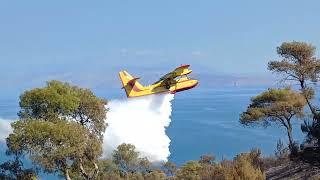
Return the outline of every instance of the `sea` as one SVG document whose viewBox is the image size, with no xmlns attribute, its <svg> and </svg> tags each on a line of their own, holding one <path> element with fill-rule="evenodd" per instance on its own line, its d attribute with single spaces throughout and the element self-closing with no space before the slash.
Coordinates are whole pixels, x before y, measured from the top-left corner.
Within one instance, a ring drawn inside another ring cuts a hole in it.
<svg viewBox="0 0 320 180">
<path fill-rule="evenodd" d="M 268 127 L 254 126 L 245 126 L 239 123 L 239 114 L 244 111 L 250 102 L 250 98 L 268 89 L 264 87 L 225 87 L 223 88 L 196 88 L 176 94 L 172 104 L 171 124 L 166 130 L 167 135 L 171 140 L 169 161 L 173 162 L 179 165 L 191 160 L 198 160 L 201 155 L 207 154 L 214 155 L 218 161 L 224 159 L 230 159 L 242 152 L 247 152 L 254 148 L 259 148 L 262 152 L 263 156 L 269 156 L 274 154 L 277 142 L 280 138 L 284 143 L 288 143 L 285 128 L 277 125 L 272 125 Z M 16 119 L 19 108 L 18 96 L 11 96 L 0 97 L 0 121 Z M 93 90 L 100 97 L 111 99 L 125 98 L 122 91 L 118 89 L 113 89 L 109 90 Z M 294 120 L 293 130 L 294 139 L 299 142 L 304 141 L 304 136 L 301 132 L 300 127 L 302 120 Z M 6 147 L 5 143 L 0 142 L 0 161 L 7 159 L 5 152 Z"/>
</svg>

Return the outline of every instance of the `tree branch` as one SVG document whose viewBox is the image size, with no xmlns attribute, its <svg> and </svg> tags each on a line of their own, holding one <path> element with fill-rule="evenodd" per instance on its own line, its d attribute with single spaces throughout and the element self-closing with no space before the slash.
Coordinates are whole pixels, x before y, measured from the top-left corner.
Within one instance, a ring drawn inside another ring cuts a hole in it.
<svg viewBox="0 0 320 180">
<path fill-rule="evenodd" d="M 96 162 L 93 162 L 94 167 L 94 171 L 92 175 L 90 176 L 85 170 L 83 166 L 83 160 L 81 157 L 79 160 L 79 166 L 81 173 L 85 179 L 89 180 L 93 179 L 97 179 L 98 173 L 99 175 L 99 168 Z"/>
<path fill-rule="evenodd" d="M 93 163 L 95 168 L 94 172 L 92 176 L 92 179 L 97 179 L 97 177 L 99 173 L 99 168 L 96 162 Z"/>
<path fill-rule="evenodd" d="M 85 170 L 83 166 L 83 162 L 82 158 L 79 158 L 80 163 L 79 161 L 79 167 L 82 175 L 83 175 L 85 179 L 89 179 L 89 176 Z"/>
</svg>

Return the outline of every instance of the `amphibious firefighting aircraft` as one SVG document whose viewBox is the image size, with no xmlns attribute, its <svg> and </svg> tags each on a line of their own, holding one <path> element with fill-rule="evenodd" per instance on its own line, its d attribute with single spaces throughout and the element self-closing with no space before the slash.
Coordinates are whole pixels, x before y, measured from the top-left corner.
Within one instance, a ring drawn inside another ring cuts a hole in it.
<svg viewBox="0 0 320 180">
<path fill-rule="evenodd" d="M 137 80 L 140 78 L 132 77 L 128 72 L 124 71 L 119 71 L 119 76 L 122 82 L 123 88 L 125 91 L 128 98 L 135 97 L 143 96 L 147 95 L 163 93 L 171 93 L 173 94 L 177 92 L 186 90 L 190 89 L 194 87 L 198 84 L 198 81 L 194 79 L 190 79 L 187 75 L 191 73 L 193 71 L 189 69 L 188 69 L 190 65 L 180 65 L 182 66 L 178 67 L 173 71 L 163 76 L 156 82 L 148 86 L 145 86 L 141 85 Z"/>
</svg>

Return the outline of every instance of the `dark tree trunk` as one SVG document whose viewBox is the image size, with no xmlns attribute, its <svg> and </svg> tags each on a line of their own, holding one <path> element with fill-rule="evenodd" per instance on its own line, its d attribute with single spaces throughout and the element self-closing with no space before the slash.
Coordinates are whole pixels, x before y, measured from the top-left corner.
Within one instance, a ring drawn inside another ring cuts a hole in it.
<svg viewBox="0 0 320 180">
<path fill-rule="evenodd" d="M 283 125 L 284 125 L 287 130 L 287 134 L 289 143 L 289 148 L 291 153 L 295 153 L 293 152 L 294 148 L 294 143 L 292 133 L 292 127 L 290 119 L 291 121 L 291 117 L 289 118 L 284 119 L 286 120 L 282 120 Z"/>
<path fill-rule="evenodd" d="M 313 115 L 313 119 L 316 120 L 320 120 L 318 116 L 318 113 L 314 107 L 309 100 L 308 97 L 307 98 L 304 94 L 303 96 L 304 96 L 308 106 L 310 110 Z M 306 89 L 307 88 L 305 84 L 305 81 L 303 80 L 298 81 L 300 82 L 300 86 L 302 91 Z"/>
<path fill-rule="evenodd" d="M 289 143 L 289 148 L 291 152 L 292 152 L 292 151 L 294 147 L 294 143 L 292 135 L 292 128 L 290 127 L 287 128 L 287 132 Z"/>
</svg>

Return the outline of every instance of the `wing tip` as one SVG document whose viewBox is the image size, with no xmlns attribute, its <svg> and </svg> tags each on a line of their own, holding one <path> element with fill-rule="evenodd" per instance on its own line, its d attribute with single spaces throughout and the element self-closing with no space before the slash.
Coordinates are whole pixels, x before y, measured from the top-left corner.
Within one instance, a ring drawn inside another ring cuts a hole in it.
<svg viewBox="0 0 320 180">
<path fill-rule="evenodd" d="M 187 68 L 191 66 L 188 64 L 183 64 L 181 65 L 175 69 L 183 68 Z"/>
</svg>

